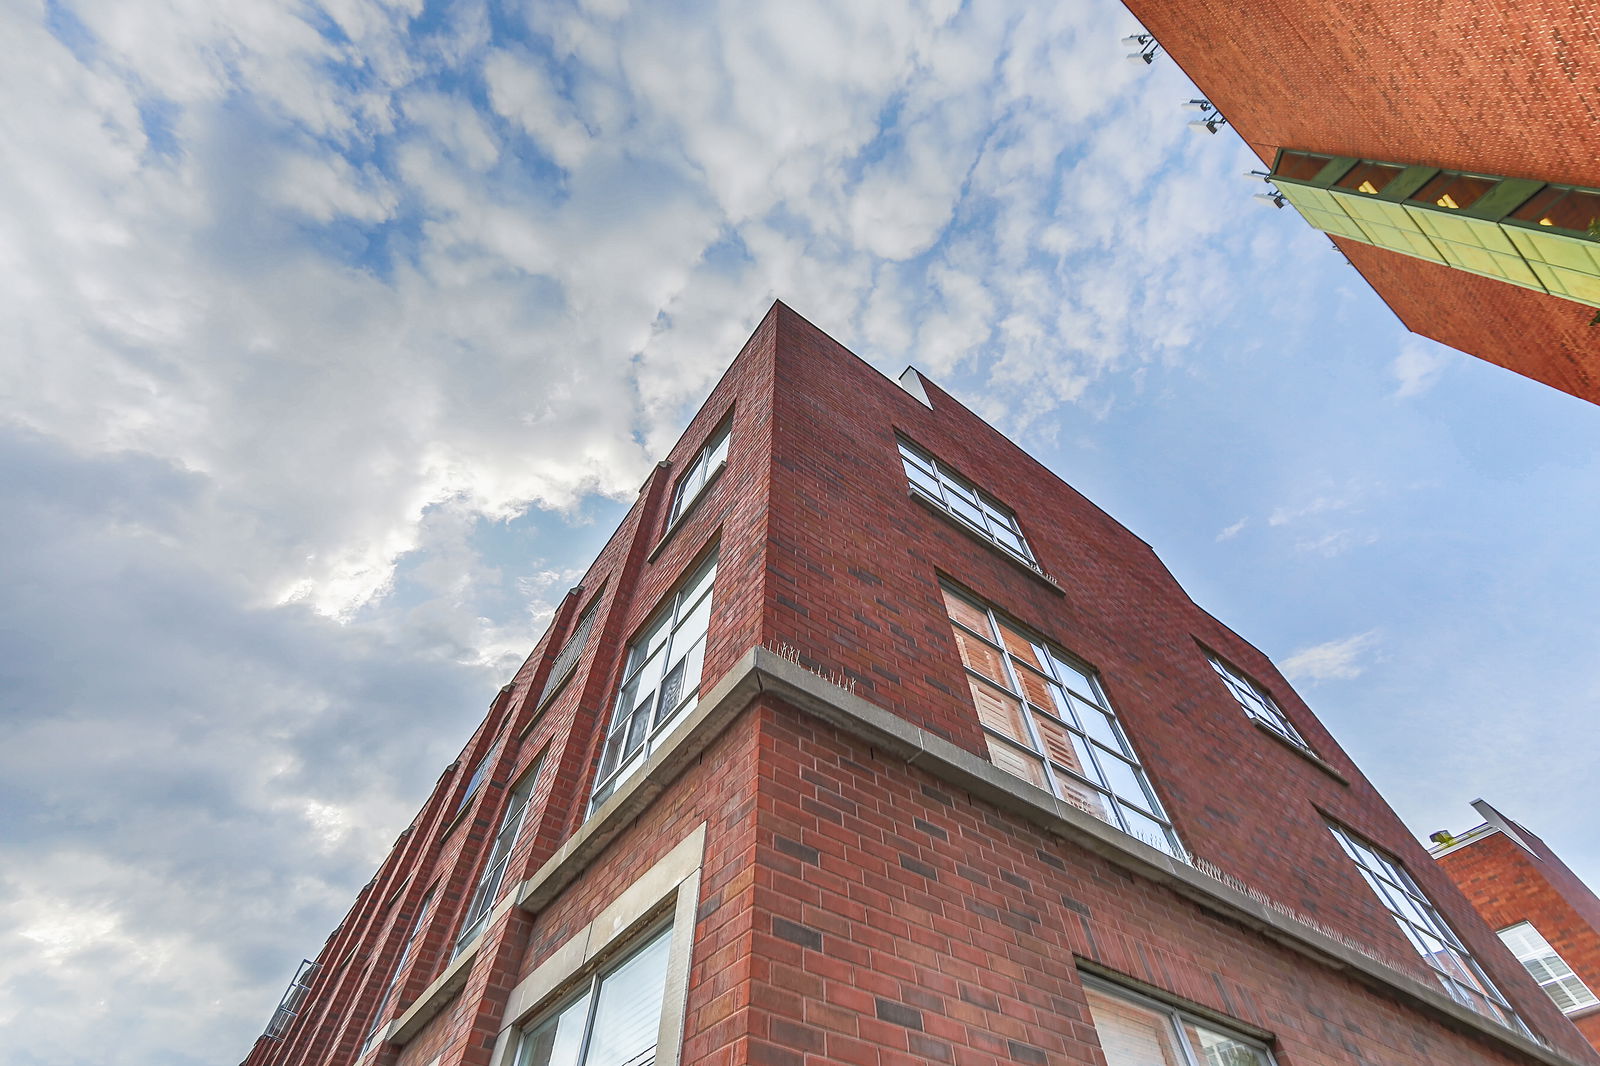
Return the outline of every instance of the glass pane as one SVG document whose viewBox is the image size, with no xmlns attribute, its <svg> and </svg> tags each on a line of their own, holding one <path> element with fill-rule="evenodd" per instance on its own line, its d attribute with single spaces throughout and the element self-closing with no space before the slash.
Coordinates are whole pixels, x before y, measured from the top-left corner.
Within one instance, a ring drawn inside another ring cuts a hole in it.
<svg viewBox="0 0 1600 1066">
<path fill-rule="evenodd" d="M 1052 712 L 1056 711 L 1059 689 L 1055 684 L 1043 675 L 1013 660 L 1016 677 L 1021 684 L 1022 692 L 1026 699 L 1036 706 Z"/>
<path fill-rule="evenodd" d="M 1432 204 L 1439 207 L 1455 210 L 1469 207 L 1499 183 L 1495 180 L 1445 172 L 1432 179 L 1408 199 L 1412 202 Z"/>
<path fill-rule="evenodd" d="M 1103 794 L 1075 776 L 1065 767 L 1056 766 L 1055 773 L 1060 798 L 1075 807 L 1103 821 L 1114 823 L 1115 822 Z"/>
<path fill-rule="evenodd" d="M 1020 702 L 1013 696 L 975 679 L 969 679 L 975 705 L 981 722 L 986 727 L 1026 746 L 1032 747 Z"/>
<path fill-rule="evenodd" d="M 1086 988 L 1085 992 L 1094 1025 L 1108 1066 L 1188 1066 L 1177 1042 L 1177 1035 L 1169 1018 L 1165 1015 L 1128 1001 L 1111 996 L 1093 988 Z"/>
<path fill-rule="evenodd" d="M 954 632 L 959 651 L 964 665 L 982 675 L 1000 684 L 1009 686 L 1002 658 L 998 650 L 984 643 L 963 630 L 955 627 Z"/>
<path fill-rule="evenodd" d="M 993 631 L 986 611 L 948 589 L 942 589 L 949 616 L 956 621 L 978 633 L 992 638 Z"/>
<path fill-rule="evenodd" d="M 1370 162 L 1363 162 L 1358 164 L 1335 184 L 1340 187 L 1371 195 L 1380 194 L 1389 183 L 1403 171 L 1402 167 Z"/>
<path fill-rule="evenodd" d="M 601 981 L 589 1049 L 583 1066 L 636 1066 L 653 1061 L 665 988 L 667 959 L 671 941 L 670 931 L 661 934 Z"/>
<path fill-rule="evenodd" d="M 992 763 L 997 767 L 1043 789 L 1047 788 L 1042 762 L 1037 759 L 994 737 L 986 737 Z"/>
<path fill-rule="evenodd" d="M 1076 693 L 1098 703 L 1099 697 L 1092 681 L 1086 672 L 1060 657 L 1052 654 L 1051 659 L 1057 675 L 1062 682 Z"/>
<path fill-rule="evenodd" d="M 946 499 L 952 512 L 981 531 L 985 530 L 982 513 L 975 505 L 969 503 L 953 492 L 948 492 L 948 485 Z"/>
<path fill-rule="evenodd" d="M 1201 1066 L 1268 1066 L 1269 1060 L 1260 1050 L 1230 1037 L 1191 1022 L 1183 1028 Z"/>
<path fill-rule="evenodd" d="M 1544 226 L 1587 234 L 1590 223 L 1600 217 L 1600 192 L 1549 186 L 1512 213 L 1512 218 Z"/>
<path fill-rule="evenodd" d="M 1034 718 L 1045 753 L 1055 762 L 1065 766 L 1084 776 L 1093 776 L 1085 773 L 1071 735 L 1066 728 L 1048 715 L 1036 714 Z"/>
<path fill-rule="evenodd" d="M 660 721 L 665 721 L 676 708 L 683 694 L 683 684 L 685 672 L 685 661 L 680 659 L 676 665 L 671 669 L 663 682 L 657 713 Z"/>
<path fill-rule="evenodd" d="M 1163 824 L 1150 818 L 1133 808 L 1124 806 L 1121 811 L 1129 833 L 1152 846 L 1171 853 L 1173 848 L 1167 829 Z"/>
<path fill-rule="evenodd" d="M 913 464 L 907 462 L 905 469 L 911 483 L 936 500 L 942 500 L 940 488 L 936 477 Z"/>
<path fill-rule="evenodd" d="M 1152 805 L 1140 781 L 1138 773 L 1127 762 L 1099 748 L 1098 760 L 1107 778 L 1107 786 L 1120 797 L 1134 803 L 1142 808 L 1147 809 Z"/>
<path fill-rule="evenodd" d="M 694 576 L 689 584 L 685 586 L 678 602 L 682 605 L 678 612 L 680 617 L 706 593 L 711 589 L 716 571 L 715 560 L 713 560 Z"/>
<path fill-rule="evenodd" d="M 1043 669 L 1046 665 L 1038 646 L 1024 634 L 1002 621 L 1000 627 L 1003 643 L 1010 653 L 1030 666 Z"/>
<path fill-rule="evenodd" d="M 719 430 L 717 436 L 708 446 L 710 452 L 707 465 L 708 469 L 714 469 L 727 458 L 731 423 L 725 423 Z"/>
<path fill-rule="evenodd" d="M 1314 178 L 1331 159 L 1330 156 L 1315 155 L 1303 152 L 1284 152 L 1280 158 L 1274 174 L 1286 177 L 1308 181 Z"/>
<path fill-rule="evenodd" d="M 518 1055 L 517 1066 L 576 1066 L 589 1006 L 589 996 L 586 992 L 579 1000 L 525 1036 Z"/>
<path fill-rule="evenodd" d="M 1109 717 L 1105 713 L 1085 702 L 1077 701 L 1074 706 L 1080 724 L 1088 735 L 1113 750 L 1126 751 L 1126 746 L 1119 733 Z"/>
</svg>

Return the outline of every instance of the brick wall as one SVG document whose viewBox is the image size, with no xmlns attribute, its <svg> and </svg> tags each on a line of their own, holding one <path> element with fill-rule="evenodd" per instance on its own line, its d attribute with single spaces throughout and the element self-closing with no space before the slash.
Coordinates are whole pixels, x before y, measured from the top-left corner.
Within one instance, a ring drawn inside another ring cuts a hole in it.
<svg viewBox="0 0 1600 1066">
<path fill-rule="evenodd" d="M 1210 0 L 1127 0 L 1127 6 L 1266 163 L 1281 147 L 1600 187 L 1600 159 L 1590 134 L 1600 120 L 1600 7 L 1571 0 L 1268 0 L 1247 4 Z M 1349 258 L 1411 330 L 1600 404 L 1600 326 L 1590 331 L 1591 308 L 1382 250 L 1341 242 Z"/>
<path fill-rule="evenodd" d="M 1424 982 L 1432 977 L 1327 833 L 1326 813 L 1399 855 L 1524 1016 L 1564 1047 L 1563 1021 L 1262 654 L 1190 601 L 1149 547 L 930 383 L 931 411 L 783 305 L 774 306 L 620 526 L 328 944 L 307 1009 L 282 1041 L 258 1041 L 250 1066 L 351 1066 L 423 893 L 434 891 L 434 908 L 387 1015 L 402 1014 L 444 969 L 513 784 L 543 759 L 506 880 L 507 888 L 537 873 L 581 828 L 628 643 L 713 544 L 720 552 L 703 682 L 708 688 L 751 647 L 762 642 L 855 685 L 857 695 L 979 756 L 985 747 L 938 589 L 940 574 L 957 581 L 1096 667 L 1186 846 L 1261 892 L 1361 943 Z M 480 933 L 463 988 L 400 1047 L 385 1046 L 365 1062 L 378 1066 L 487 1066 L 512 988 L 697 824 L 708 825 L 682 1061 L 699 1066 L 1097 1061 L 1073 954 L 1279 1035 L 1286 1053 L 1280 1065 L 1514 1061 L 1487 1039 L 1458 1033 L 1062 840 L 1051 839 L 813 722 L 768 696 L 738 719 L 536 915 L 514 908 Z M 1013 508 L 1050 582 L 910 496 L 894 441 L 901 432 Z M 1271 691 L 1321 757 L 1312 760 L 1250 722 L 1211 670 L 1204 648 L 1220 653 Z M 730 462 L 673 530 L 666 527 L 673 483 L 731 410 Z M 541 703 L 550 666 L 594 596 L 597 621 L 569 678 Z M 466 779 L 487 752 L 490 778 L 458 815 Z"/>
<path fill-rule="evenodd" d="M 1591 990 L 1600 996 L 1600 899 L 1536 837 L 1519 828 L 1519 832 L 1539 854 L 1531 854 L 1503 833 L 1494 833 L 1439 857 L 1439 864 L 1465 894 L 1491 928 L 1498 930 L 1526 921 L 1531 923 Z M 1594 1046 L 1600 1049 L 1600 1006 L 1572 1016 L 1573 1022 Z"/>
</svg>

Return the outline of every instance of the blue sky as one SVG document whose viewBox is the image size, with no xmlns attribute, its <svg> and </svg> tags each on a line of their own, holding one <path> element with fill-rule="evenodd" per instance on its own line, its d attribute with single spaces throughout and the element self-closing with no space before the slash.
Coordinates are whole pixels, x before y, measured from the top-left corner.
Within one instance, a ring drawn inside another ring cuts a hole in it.
<svg viewBox="0 0 1600 1066">
<path fill-rule="evenodd" d="M 1600 679 L 1600 581 L 1591 562 L 1600 525 L 1600 410 L 1409 334 L 1318 233 L 1251 200 L 1250 157 L 1234 134 L 1192 134 L 1180 105 L 1196 93 L 1169 62 L 1126 64 L 1118 40 L 1138 27 L 1117 3 L 533 4 L 356 0 L 62 0 L 0 7 L 0 146 L 0 551 L 0 677 L 6 742 L 0 746 L 0 1028 L 18 1066 L 216 1063 L 241 1058 L 299 960 L 316 949 L 773 297 L 781 298 L 888 373 L 914 362 L 1154 545 L 1197 601 L 1271 654 L 1416 831 L 1467 827 L 1478 795 L 1539 831 L 1591 880 L 1600 870 L 1591 785 Z"/>
</svg>

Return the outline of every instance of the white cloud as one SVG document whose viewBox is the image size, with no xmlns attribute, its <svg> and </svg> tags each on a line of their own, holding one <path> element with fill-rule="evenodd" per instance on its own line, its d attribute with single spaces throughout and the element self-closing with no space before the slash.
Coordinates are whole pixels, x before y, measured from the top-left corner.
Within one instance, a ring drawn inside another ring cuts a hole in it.
<svg viewBox="0 0 1600 1066">
<path fill-rule="evenodd" d="M 1291 680 L 1312 684 L 1334 680 L 1350 680 L 1358 677 L 1367 669 L 1379 635 L 1375 629 L 1365 632 L 1307 647 L 1293 653 L 1280 662 L 1280 668 Z"/>
<path fill-rule="evenodd" d="M 1398 383 L 1394 394 L 1398 399 L 1420 395 L 1430 390 L 1437 382 L 1450 362 L 1442 346 L 1422 338 L 1410 337 L 1391 365 L 1391 373 Z"/>
<path fill-rule="evenodd" d="M 1249 517 L 1243 517 L 1219 532 L 1216 537 L 1216 541 L 1220 542 L 1232 539 L 1240 533 L 1249 523 Z"/>
</svg>

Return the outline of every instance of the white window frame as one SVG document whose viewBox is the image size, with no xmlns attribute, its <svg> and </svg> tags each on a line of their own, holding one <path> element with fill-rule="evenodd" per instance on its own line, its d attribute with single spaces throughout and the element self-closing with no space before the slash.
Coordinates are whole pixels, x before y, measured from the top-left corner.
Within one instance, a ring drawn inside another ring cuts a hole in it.
<svg viewBox="0 0 1600 1066">
<path fill-rule="evenodd" d="M 524 1038 L 570 1002 L 578 990 L 599 972 L 608 972 L 657 931 L 670 924 L 671 942 L 653 1066 L 678 1066 L 681 1056 L 688 988 L 707 828 L 703 822 L 617 895 L 590 922 L 559 946 L 509 993 L 503 1016 L 502 1028 L 489 1061 L 495 1066 L 516 1066 Z"/>
<path fill-rule="evenodd" d="M 1530 1030 L 1399 860 L 1352 830 L 1330 820 L 1325 823 L 1339 845 L 1400 929 L 1403 936 L 1433 972 L 1439 983 L 1454 1001 L 1531 1039 Z"/>
<path fill-rule="evenodd" d="M 1266 691 L 1249 677 L 1215 654 L 1207 651 L 1207 659 L 1225 686 L 1247 716 L 1300 749 L 1313 754 L 1313 750 L 1287 716 Z"/>
<path fill-rule="evenodd" d="M 460 815 L 466 808 L 479 790 L 487 775 L 496 751 L 492 743 L 490 750 L 486 752 L 478 762 L 452 815 L 452 819 Z"/>
<path fill-rule="evenodd" d="M 546 683 L 534 706 L 541 707 L 572 673 L 585 650 L 599 612 L 599 607 L 605 588 L 601 587 L 581 611 L 568 638 L 552 663 Z"/>
<path fill-rule="evenodd" d="M 527 818 L 532 793 L 542 769 L 543 757 L 541 752 L 530 768 L 509 791 L 507 803 L 478 879 L 452 951 L 452 961 L 468 948 L 486 926 L 505 883 L 505 874 Z"/>
<path fill-rule="evenodd" d="M 941 582 L 941 590 L 987 616 L 990 633 L 978 633 L 953 617 L 948 622 L 999 655 L 1006 678 L 992 679 L 969 667 L 964 667 L 971 686 L 996 687 L 1021 703 L 1030 746 L 1025 755 L 1041 765 L 1051 793 L 1078 808 L 1073 789 L 1086 788 L 1097 794 L 1105 814 L 1095 814 L 1108 824 L 1172 855 L 1186 854 L 1167 813 L 1104 690 L 1096 670 L 1056 646 L 1033 635 L 1029 629 L 948 582 Z M 1056 764 L 1041 734 L 1040 714 L 1070 733 L 1077 757 L 1094 779 Z M 1026 668 L 1049 685 L 1056 706 L 1043 708 L 1027 698 L 1027 688 L 1020 674 Z M 1110 759 L 1122 763 L 1144 795 L 1124 796 L 1102 764 Z M 1021 666 L 1002 637 L 1001 624 L 1029 640 L 1035 659 Z M 1158 825 L 1162 840 L 1152 840 L 1132 827 L 1130 810 Z M 1020 752 L 1015 740 L 979 722 L 985 737 Z M 1086 715 L 1102 714 L 1107 723 L 1085 722 Z"/>
<path fill-rule="evenodd" d="M 911 490 L 957 520 L 966 528 L 1032 569 L 1040 570 L 1014 511 L 920 447 L 901 437 L 897 437 L 898 448 Z"/>
<path fill-rule="evenodd" d="M 389 980 L 373 1014 L 373 1019 L 366 1038 L 356 1057 L 358 1062 L 380 1043 L 385 1025 L 385 1012 L 404 975 L 417 941 L 423 933 L 438 885 L 429 888 L 423 897 L 413 918 L 410 929 L 392 970 Z"/>
<path fill-rule="evenodd" d="M 1193 1047 L 1184 1028 L 1185 1024 L 1197 1026 L 1236 1042 L 1260 1053 L 1265 1058 L 1266 1066 L 1276 1066 L 1276 1061 L 1269 1043 L 1241 1031 L 1233 1025 L 1222 1023 L 1209 1017 L 1136 992 L 1112 981 L 1081 972 L 1079 976 L 1084 986 L 1110 998 L 1119 999 L 1166 1018 L 1180 1050 L 1185 1057 L 1189 1066 L 1206 1066 L 1209 1060 Z M 1099 1026 L 1095 1023 L 1091 1005 L 1089 1012 L 1091 1025 L 1099 1036 Z"/>
<path fill-rule="evenodd" d="M 606 730 L 588 812 L 598 809 L 623 783 L 643 766 L 662 739 L 688 718 L 700 695 L 705 647 L 709 639 L 718 556 L 715 551 L 692 570 L 629 645 L 623 675 Z M 704 605 L 706 629 L 696 631 L 684 625 Z M 679 666 L 683 671 L 670 701 L 661 698 Z M 654 644 L 657 634 L 662 634 L 662 644 Z M 648 694 L 642 699 L 636 698 L 641 689 Z"/>
<path fill-rule="evenodd" d="M 1523 921 L 1496 931 L 1499 938 L 1564 1014 L 1580 1013 L 1600 1004 L 1600 1000 L 1531 922 Z M 1562 1004 L 1564 996 L 1569 1005 Z"/>
<path fill-rule="evenodd" d="M 732 420 L 731 414 L 722 420 L 695 458 L 676 482 L 667 525 L 670 530 L 690 508 L 727 462 Z"/>
</svg>

